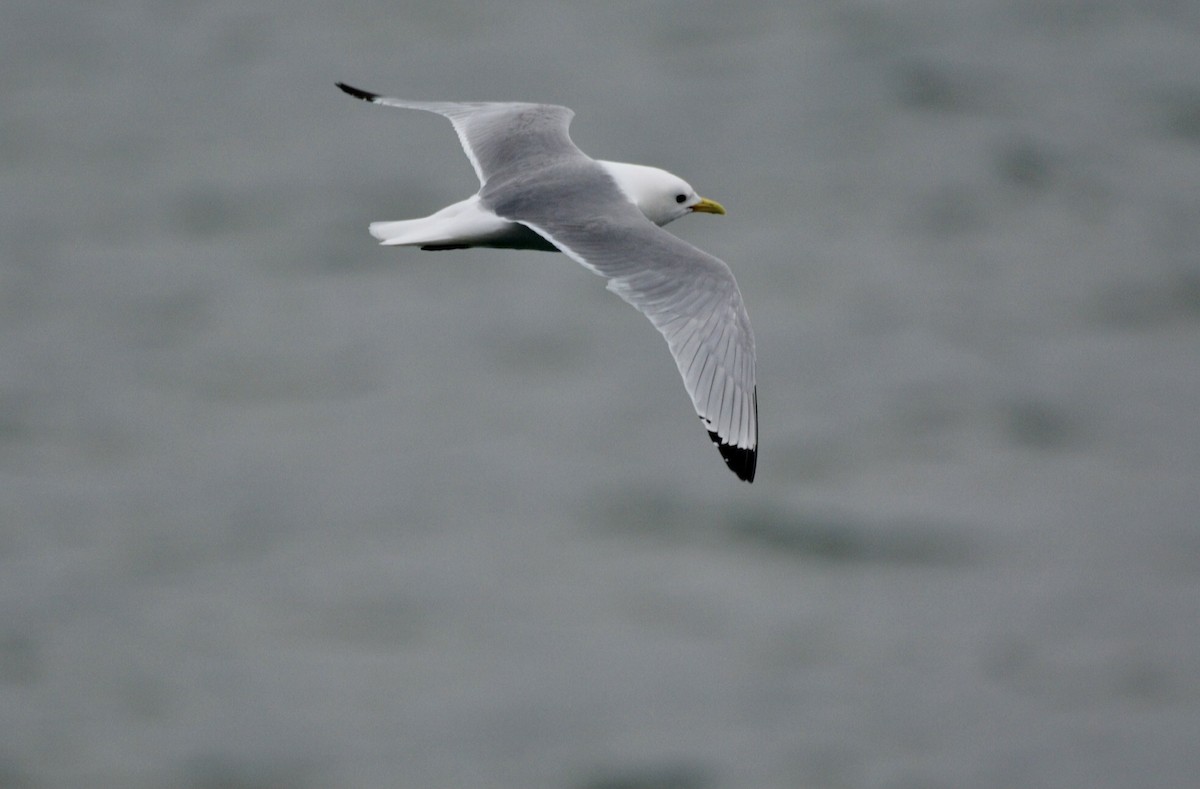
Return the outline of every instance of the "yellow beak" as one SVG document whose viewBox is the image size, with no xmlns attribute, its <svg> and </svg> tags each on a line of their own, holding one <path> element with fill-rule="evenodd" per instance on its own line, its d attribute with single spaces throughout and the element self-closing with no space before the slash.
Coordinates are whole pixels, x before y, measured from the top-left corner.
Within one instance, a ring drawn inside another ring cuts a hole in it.
<svg viewBox="0 0 1200 789">
<path fill-rule="evenodd" d="M 691 211 L 696 212 L 708 213 L 722 215 L 726 214 L 725 208 L 720 204 L 712 200 L 705 198 L 701 198 L 700 201 L 691 207 Z"/>
</svg>

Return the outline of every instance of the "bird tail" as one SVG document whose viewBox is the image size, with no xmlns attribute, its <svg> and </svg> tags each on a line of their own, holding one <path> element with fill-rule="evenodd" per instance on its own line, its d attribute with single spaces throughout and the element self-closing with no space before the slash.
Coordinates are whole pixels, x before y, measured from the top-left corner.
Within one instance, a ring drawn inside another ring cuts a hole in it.
<svg viewBox="0 0 1200 789">
<path fill-rule="evenodd" d="M 383 245 L 416 245 L 427 244 L 441 239 L 435 238 L 436 233 L 431 233 L 430 223 L 428 219 L 412 219 L 407 220 L 374 222 L 370 224 L 368 230 Z"/>
</svg>

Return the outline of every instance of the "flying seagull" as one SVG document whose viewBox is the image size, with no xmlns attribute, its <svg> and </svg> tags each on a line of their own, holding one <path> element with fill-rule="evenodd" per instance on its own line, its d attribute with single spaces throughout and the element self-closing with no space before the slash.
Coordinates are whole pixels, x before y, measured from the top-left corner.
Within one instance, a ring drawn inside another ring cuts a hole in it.
<svg viewBox="0 0 1200 789">
<path fill-rule="evenodd" d="M 743 481 L 754 481 L 758 435 L 754 340 L 749 319 L 733 274 L 725 263 L 659 228 L 691 212 L 725 214 L 722 205 L 699 196 L 687 182 L 659 168 L 591 159 L 574 145 L 567 132 L 574 111 L 562 106 L 526 103 L 406 101 L 382 96 L 338 82 L 337 86 L 349 95 L 379 105 L 433 112 L 450 120 L 482 186 L 476 194 L 424 218 L 372 223 L 368 231 L 384 245 L 417 246 L 428 251 L 480 247 L 560 251 L 607 280 L 607 287 L 642 312 L 665 337 L 698 414 L 728 467 Z"/>
</svg>

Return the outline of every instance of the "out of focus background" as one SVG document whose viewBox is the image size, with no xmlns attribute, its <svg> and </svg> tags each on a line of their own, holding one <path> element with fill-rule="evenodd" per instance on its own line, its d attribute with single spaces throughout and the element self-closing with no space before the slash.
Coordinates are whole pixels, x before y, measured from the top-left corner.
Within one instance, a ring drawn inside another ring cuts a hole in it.
<svg viewBox="0 0 1200 789">
<path fill-rule="evenodd" d="M 1065 0 L 563 3 L 213 2 L 8 0 L 0 41 L 0 786 L 225 789 L 363 787 L 571 789 L 1185 787 L 1200 770 L 1200 4 Z M 728 217 L 685 217 L 670 230 L 727 261 L 737 275 L 757 333 L 761 442 L 758 482 L 748 487 L 728 472 L 697 422 L 661 337 L 595 277 L 560 254 L 382 249 L 365 233 L 368 222 L 425 215 L 476 190 L 475 177 L 444 119 L 357 103 L 334 88 L 336 79 L 402 98 L 552 101 L 575 108 L 574 140 L 593 156 L 665 166 L 730 208 Z"/>
</svg>

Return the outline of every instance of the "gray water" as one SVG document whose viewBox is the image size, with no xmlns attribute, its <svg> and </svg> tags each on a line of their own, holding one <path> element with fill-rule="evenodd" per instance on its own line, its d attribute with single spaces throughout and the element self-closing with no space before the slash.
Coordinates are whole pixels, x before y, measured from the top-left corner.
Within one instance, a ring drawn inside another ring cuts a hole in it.
<svg viewBox="0 0 1200 789">
<path fill-rule="evenodd" d="M 1200 5 L 1052 0 L 870 2 L 558 2 L 323 3 L 9 0 L 0 16 L 0 146 L 5 200 L 0 216 L 0 787 L 563 787 L 567 789 L 1191 787 L 1200 768 Z M 762 441 L 757 483 L 744 486 L 726 470 L 695 419 L 661 337 L 598 279 L 560 255 L 495 251 L 428 253 L 375 247 L 367 223 L 423 215 L 473 192 L 476 181 L 445 121 L 366 105 L 336 91 L 335 79 L 405 98 L 542 100 L 575 107 L 574 139 L 593 156 L 665 166 L 730 208 L 729 217 L 686 217 L 670 229 L 730 262 L 758 333 Z"/>
</svg>

